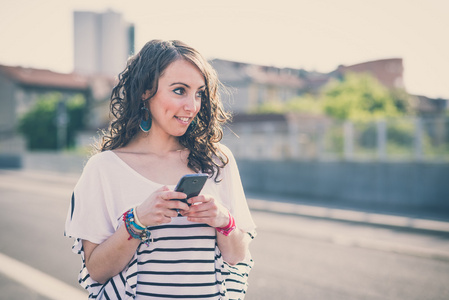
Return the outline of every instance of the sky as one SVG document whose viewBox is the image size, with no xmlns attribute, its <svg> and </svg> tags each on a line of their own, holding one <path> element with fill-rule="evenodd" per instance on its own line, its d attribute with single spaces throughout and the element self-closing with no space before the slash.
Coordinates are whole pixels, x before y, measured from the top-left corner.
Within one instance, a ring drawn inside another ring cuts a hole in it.
<svg viewBox="0 0 449 300">
<path fill-rule="evenodd" d="M 103 12 L 109 9 L 122 13 L 125 20 L 135 24 L 137 51 L 150 39 L 179 39 L 196 48 L 208 59 L 218 58 L 278 67 L 304 68 L 309 71 L 329 72 L 341 65 L 348 65 L 385 58 L 402 58 L 404 66 L 404 82 L 408 93 L 449 99 L 449 1 L 445 0 L 235 0 L 220 1 L 215 0 L 125 0 L 0 0 L 0 64 L 48 69 L 60 72 L 73 72 L 73 10 Z"/>
</svg>

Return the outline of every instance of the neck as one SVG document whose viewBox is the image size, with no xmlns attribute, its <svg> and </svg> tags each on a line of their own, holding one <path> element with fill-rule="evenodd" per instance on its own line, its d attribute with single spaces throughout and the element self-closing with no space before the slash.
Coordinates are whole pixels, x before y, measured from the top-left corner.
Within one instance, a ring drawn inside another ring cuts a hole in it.
<svg viewBox="0 0 449 300">
<path fill-rule="evenodd" d="M 144 153 L 152 153 L 160 156 L 164 156 L 172 152 L 173 152 L 185 149 L 179 142 L 178 137 L 166 135 L 162 136 L 158 135 L 150 130 L 150 132 L 146 133 L 140 132 L 136 138 L 129 146 L 135 150 L 133 151 Z"/>
</svg>

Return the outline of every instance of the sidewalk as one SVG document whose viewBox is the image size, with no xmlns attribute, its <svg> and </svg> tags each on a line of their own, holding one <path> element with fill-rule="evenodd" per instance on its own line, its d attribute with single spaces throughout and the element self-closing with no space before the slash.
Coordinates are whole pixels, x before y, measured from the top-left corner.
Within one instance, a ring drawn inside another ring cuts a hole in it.
<svg viewBox="0 0 449 300">
<path fill-rule="evenodd" d="M 264 196 L 248 193 L 248 204 L 252 210 L 264 211 L 289 215 L 295 215 L 307 217 L 346 222 L 352 222 L 369 225 L 402 228 L 418 231 L 428 231 L 445 233 L 449 233 L 449 212 L 424 212 L 410 209 L 406 210 L 381 210 L 373 208 L 352 208 L 342 205 L 338 206 L 334 205 L 333 206 L 322 202 L 314 204 L 310 201 L 302 201 L 298 199 L 288 198 L 280 196 L 278 200 L 271 196 Z"/>
<path fill-rule="evenodd" d="M 287 236 L 291 236 L 348 247 L 364 248 L 397 254 L 401 254 L 446 262 L 449 262 L 449 221 L 418 218 L 415 213 L 403 214 L 383 214 L 367 210 L 356 210 L 322 206 L 300 203 L 292 203 L 285 199 L 280 201 L 248 195 L 248 203 L 260 232 L 269 232 Z"/>
</svg>

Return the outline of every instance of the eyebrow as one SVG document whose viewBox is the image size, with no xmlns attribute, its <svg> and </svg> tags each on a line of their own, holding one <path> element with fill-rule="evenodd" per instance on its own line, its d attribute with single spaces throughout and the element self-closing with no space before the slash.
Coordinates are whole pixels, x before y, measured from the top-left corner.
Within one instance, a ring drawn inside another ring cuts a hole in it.
<svg viewBox="0 0 449 300">
<path fill-rule="evenodd" d="M 175 82 L 169 85 L 172 86 L 177 85 L 179 84 L 184 86 L 190 89 L 191 87 L 189 85 L 182 82 Z M 205 88 L 205 86 L 207 85 L 203 85 L 198 88 L 199 89 Z"/>
</svg>

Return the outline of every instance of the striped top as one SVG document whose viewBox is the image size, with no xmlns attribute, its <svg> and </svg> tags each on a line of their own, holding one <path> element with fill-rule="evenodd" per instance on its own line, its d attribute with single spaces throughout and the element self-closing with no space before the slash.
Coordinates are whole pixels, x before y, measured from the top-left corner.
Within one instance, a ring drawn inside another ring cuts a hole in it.
<svg viewBox="0 0 449 300">
<path fill-rule="evenodd" d="M 147 179 L 136 172 L 110 150 L 93 156 L 87 164 L 72 196 L 72 204 L 66 221 L 66 235 L 76 238 L 73 251 L 82 255 L 83 266 L 79 276 L 80 284 L 88 290 L 90 299 L 243 299 L 247 288 L 247 279 L 252 263 L 249 253 L 244 261 L 236 266 L 230 266 L 223 260 L 216 241 L 216 230 L 206 224 L 190 222 L 184 217 L 173 218 L 171 223 L 149 228 L 153 239 L 149 246 L 141 243 L 129 264 L 122 272 L 109 280 L 106 284 L 102 285 L 92 280 L 84 264 L 84 255 L 81 240 L 85 239 L 98 244 L 107 239 L 122 223 L 120 216 L 129 208 L 144 201 L 152 192 L 162 186 Z M 247 206 L 234 157 L 229 153 L 230 162 L 223 171 L 223 181 L 217 184 L 212 179 L 208 179 L 202 193 L 212 195 L 232 212 L 238 227 L 253 235 L 255 227 Z"/>
</svg>

